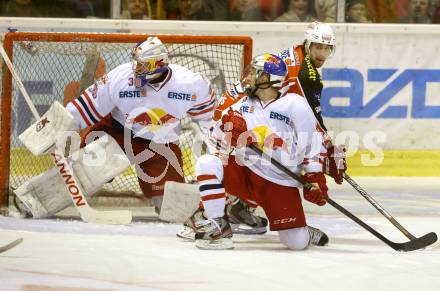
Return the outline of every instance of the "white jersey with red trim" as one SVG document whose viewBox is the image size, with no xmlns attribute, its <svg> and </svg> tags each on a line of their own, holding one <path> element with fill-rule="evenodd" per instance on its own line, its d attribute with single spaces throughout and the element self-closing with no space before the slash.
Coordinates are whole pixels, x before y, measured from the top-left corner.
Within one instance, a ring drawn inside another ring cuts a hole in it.
<svg viewBox="0 0 440 291">
<path fill-rule="evenodd" d="M 68 103 L 66 107 L 73 115 L 82 128 L 91 126 L 110 113 L 114 119 L 124 126 L 131 129 L 136 136 L 160 143 L 172 142 L 178 140 L 181 128 L 179 121 L 187 115 L 195 121 L 211 120 L 215 103 L 215 96 L 209 81 L 199 73 L 195 73 L 182 66 L 169 64 L 169 72 L 165 80 L 158 84 L 152 85 L 146 85 L 140 88 L 136 87 L 137 80 L 134 75 L 131 62 L 117 67 L 88 88 L 77 98 Z"/>
<path fill-rule="evenodd" d="M 239 140 L 244 140 L 251 136 L 261 149 L 264 146 L 264 151 L 285 165 L 295 173 L 300 174 L 302 170 L 306 172 L 322 172 L 322 163 L 326 153 L 323 143 L 323 136 L 318 123 L 312 111 L 304 97 L 294 93 L 289 93 L 284 96 L 265 104 L 256 99 L 251 99 L 247 96 L 231 106 L 230 108 L 241 113 L 246 122 L 248 130 Z M 285 186 L 300 187 L 299 183 L 291 178 L 264 159 L 259 158 L 250 148 L 241 148 L 234 150 L 238 163 L 246 166 L 256 174 L 272 182 Z M 212 145 L 223 145 L 222 150 L 227 150 L 228 134 L 223 133 L 220 127 L 222 123 L 220 119 L 215 125 L 210 138 Z M 227 109 L 222 114 L 227 114 Z"/>
</svg>

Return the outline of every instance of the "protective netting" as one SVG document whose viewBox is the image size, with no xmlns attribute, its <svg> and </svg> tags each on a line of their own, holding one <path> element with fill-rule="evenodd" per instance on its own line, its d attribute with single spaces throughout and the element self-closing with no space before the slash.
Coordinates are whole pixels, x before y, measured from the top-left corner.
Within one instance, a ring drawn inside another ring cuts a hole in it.
<svg viewBox="0 0 440 291">
<path fill-rule="evenodd" d="M 62 41 L 53 41 L 50 34 L 41 33 L 41 39 L 33 36 L 33 40 L 20 39 L 12 41 L 12 52 L 13 64 L 40 114 L 44 113 L 56 99 L 61 102 L 77 96 L 82 89 L 92 84 L 96 79 L 123 63 L 129 62 L 132 46 L 147 36 L 129 37 L 126 42 L 111 42 L 111 35 L 107 35 L 105 42 L 91 42 L 90 34 L 82 39 L 79 34 L 62 33 Z M 219 42 L 205 41 L 201 39 L 196 43 L 186 43 L 195 41 L 188 36 L 177 37 L 173 36 L 172 40 L 162 39 L 167 45 L 170 55 L 170 62 L 184 66 L 193 71 L 202 73 L 212 81 L 217 97 L 241 75 L 245 60 L 245 44 Z M 10 167 L 9 182 L 7 186 L 3 185 L 2 189 L 15 188 L 19 186 L 32 176 L 38 175 L 53 165 L 48 156 L 34 157 L 18 139 L 18 135 L 33 123 L 34 119 L 26 103 L 17 86 L 13 82 L 11 95 L 12 103 L 11 108 L 2 108 L 2 112 L 9 109 L 11 113 L 10 126 Z M 112 182 L 105 185 L 103 193 L 116 196 L 131 194 L 142 196 L 134 169 L 130 169 L 116 178 Z M 194 158 L 192 149 L 195 140 L 191 122 L 188 118 L 183 121 L 184 130 L 180 140 L 180 145 L 183 153 L 185 178 L 188 182 L 194 178 L 193 173 Z M 2 139 L 9 138 L 2 135 Z M 1 157 L 3 162 L 5 157 Z"/>
</svg>

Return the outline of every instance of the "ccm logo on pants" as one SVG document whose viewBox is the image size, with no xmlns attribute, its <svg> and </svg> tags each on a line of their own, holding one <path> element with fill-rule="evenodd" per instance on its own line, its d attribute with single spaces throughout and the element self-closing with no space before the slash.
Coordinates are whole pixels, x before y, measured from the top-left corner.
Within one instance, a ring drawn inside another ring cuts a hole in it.
<svg viewBox="0 0 440 291">
<path fill-rule="evenodd" d="M 288 217 L 290 218 L 277 219 L 273 221 L 273 223 L 274 225 L 287 223 L 294 222 L 296 221 L 296 217 Z"/>
</svg>

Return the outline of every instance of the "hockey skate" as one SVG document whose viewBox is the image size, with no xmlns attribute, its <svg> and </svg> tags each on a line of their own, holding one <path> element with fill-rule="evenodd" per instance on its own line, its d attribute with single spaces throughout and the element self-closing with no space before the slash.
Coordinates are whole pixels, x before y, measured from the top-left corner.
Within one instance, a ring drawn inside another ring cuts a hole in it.
<svg viewBox="0 0 440 291">
<path fill-rule="evenodd" d="M 203 208 L 198 208 L 193 214 L 192 216 L 187 219 L 184 223 L 183 229 L 177 232 L 176 236 L 184 240 L 193 241 L 195 240 L 195 236 L 196 224 L 199 222 L 205 221 L 206 219 Z"/>
<path fill-rule="evenodd" d="M 267 228 L 268 222 L 265 218 L 254 215 L 255 209 L 248 206 L 240 200 L 236 199 L 233 204 L 227 206 L 226 209 L 233 233 L 240 234 L 263 234 L 267 232 Z M 194 241 L 195 237 L 196 223 L 200 221 L 206 220 L 203 208 L 200 208 L 195 211 L 193 215 L 185 221 L 183 229 L 177 232 L 177 237 L 190 241 Z"/>
<path fill-rule="evenodd" d="M 329 240 L 328 236 L 322 231 L 320 229 L 309 226 L 308 227 L 308 228 L 310 236 L 310 244 L 313 245 L 320 246 L 324 246 L 328 244 Z"/>
<path fill-rule="evenodd" d="M 218 218 L 203 220 L 196 223 L 195 243 L 196 247 L 200 249 L 211 250 L 217 250 L 232 249 L 234 248 L 232 240 L 232 230 L 228 220 L 227 216 L 223 216 Z"/>
<path fill-rule="evenodd" d="M 240 234 L 263 234 L 267 232 L 267 228 L 268 222 L 266 218 L 261 217 L 254 215 L 255 209 L 245 204 L 246 203 L 239 199 L 236 199 L 232 204 L 227 206 L 227 212 L 228 216 L 232 229 L 233 233 Z"/>
</svg>

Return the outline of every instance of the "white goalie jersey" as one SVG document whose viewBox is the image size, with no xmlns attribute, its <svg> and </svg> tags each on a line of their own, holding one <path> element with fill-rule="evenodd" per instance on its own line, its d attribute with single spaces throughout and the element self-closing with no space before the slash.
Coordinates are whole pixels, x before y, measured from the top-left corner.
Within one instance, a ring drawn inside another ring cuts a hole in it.
<svg viewBox="0 0 440 291">
<path fill-rule="evenodd" d="M 176 141 L 180 133 L 180 119 L 188 115 L 195 121 L 211 120 L 215 103 L 215 96 L 209 81 L 200 74 L 192 72 L 181 66 L 172 64 L 168 65 L 170 70 L 165 80 L 156 85 L 146 85 L 142 87 L 137 86 L 131 63 L 127 63 L 117 67 L 85 90 L 81 96 L 71 101 L 66 108 L 75 118 L 82 128 L 92 126 L 110 113 L 114 119 L 124 126 L 131 129 L 135 136 L 161 143 L 166 143 Z"/>
<path fill-rule="evenodd" d="M 248 130 L 242 138 L 252 137 L 253 141 L 257 143 L 259 148 L 264 148 L 264 152 L 276 159 L 299 175 L 301 171 L 310 172 L 321 172 L 323 160 L 326 153 L 323 141 L 323 135 L 319 125 L 305 98 L 294 93 L 290 93 L 282 97 L 265 104 L 247 97 L 234 104 L 230 108 L 241 113 L 246 122 Z M 260 176 L 272 182 L 286 186 L 299 187 L 298 182 L 292 179 L 286 174 L 278 169 L 268 161 L 259 157 L 249 148 L 240 148 L 235 150 L 236 159 L 239 164 L 247 167 Z M 220 129 L 221 119 L 215 125 L 210 138 L 211 146 L 223 145 L 223 151 L 228 144 L 227 135 Z M 229 108 L 222 113 L 225 114 Z"/>
</svg>

